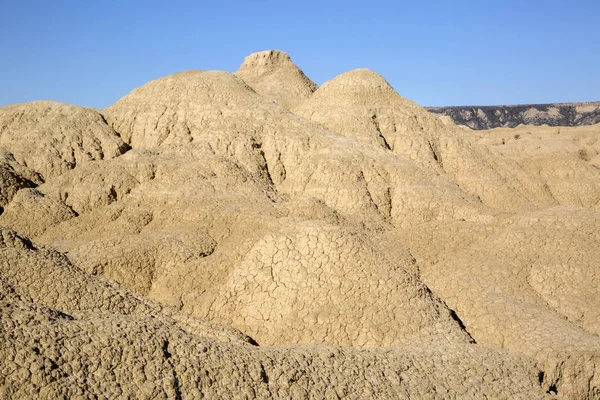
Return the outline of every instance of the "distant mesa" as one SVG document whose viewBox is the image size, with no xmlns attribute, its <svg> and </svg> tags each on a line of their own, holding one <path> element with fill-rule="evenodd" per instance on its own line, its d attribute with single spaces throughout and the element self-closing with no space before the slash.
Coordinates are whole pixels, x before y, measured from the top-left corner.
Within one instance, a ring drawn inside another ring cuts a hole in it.
<svg viewBox="0 0 600 400">
<path fill-rule="evenodd" d="M 590 125 L 600 123 L 600 102 L 590 102 L 586 103 L 548 104 L 524 105 L 484 106 L 429 107 L 428 111 L 450 117 L 457 125 L 464 125 L 476 130 L 481 130 L 502 127 L 514 128 L 520 125 L 533 125 L 564 126 L 568 127 Z"/>
</svg>

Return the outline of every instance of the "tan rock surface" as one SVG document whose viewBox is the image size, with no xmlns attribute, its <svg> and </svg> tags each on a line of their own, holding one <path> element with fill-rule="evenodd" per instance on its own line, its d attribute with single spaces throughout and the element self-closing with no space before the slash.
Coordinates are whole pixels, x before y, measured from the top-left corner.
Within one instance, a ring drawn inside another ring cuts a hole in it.
<svg viewBox="0 0 600 400">
<path fill-rule="evenodd" d="M 567 129 L 532 127 L 477 132 L 447 124 L 398 94 L 380 75 L 368 70 L 349 71 L 317 88 L 283 52 L 271 51 L 249 55 L 235 75 L 218 71 L 190 71 L 160 78 L 136 89 L 102 112 L 46 101 L 0 108 L 0 255 L 1 344 L 0 351 L 0 393 L 6 397 L 34 398 L 109 397 L 186 398 L 539 398 L 600 399 L 600 263 L 600 140 L 598 126 Z"/>
<path fill-rule="evenodd" d="M 31 181 L 25 176 L 21 175 L 24 171 L 26 176 L 27 174 L 24 168 L 16 162 L 13 155 L 4 149 L 0 149 L 0 188 L 2 189 L 0 193 L 0 207 L 3 207 L 10 202 L 16 193 L 21 189 L 34 187 L 35 183 Z"/>
<path fill-rule="evenodd" d="M 240 78 L 260 95 L 267 99 L 275 102 L 286 109 L 292 109 L 301 101 L 311 96 L 313 92 L 317 89 L 317 85 L 308 78 L 291 60 L 288 54 L 284 52 L 276 50 L 270 50 L 251 54 L 246 58 L 235 75 Z"/>
<path fill-rule="evenodd" d="M 16 161 L 37 174 L 37 183 L 59 175 L 79 164 L 94 160 L 113 158 L 125 152 L 127 148 L 116 132 L 108 127 L 102 115 L 91 109 L 48 101 L 38 101 L 30 103 L 11 105 L 0 109 L 0 147 L 11 152 Z"/>
<path fill-rule="evenodd" d="M 12 398 L 84 398 L 107 397 L 182 398 L 431 398 L 445 397 L 545 399 L 539 388 L 539 371 L 528 360 L 496 350 L 466 345 L 447 348 L 416 348 L 365 350 L 311 346 L 259 348 L 243 344 L 230 344 L 195 335 L 148 317 L 81 313 L 67 314 L 21 299 L 1 282 L 0 301 L 2 312 L 0 319 L 2 396 Z"/>
<path fill-rule="evenodd" d="M 243 329 L 262 344 L 307 343 L 319 343 L 358 347 L 385 347 L 406 345 L 417 342 L 468 342 L 470 338 L 453 320 L 447 308 L 413 275 L 403 268 L 410 260 L 397 259 L 391 262 L 376 251 L 361 235 L 332 226 L 311 222 L 270 234 L 256 243 L 233 272 L 222 293 L 215 301 L 216 314 L 231 316 L 231 320 L 213 317 Z"/>
<path fill-rule="evenodd" d="M 294 109 L 296 113 L 319 123 L 340 134 L 381 148 L 411 160 L 443 175 L 466 192 L 477 197 L 486 205 L 508 211 L 520 211 L 561 204 L 572 204 L 573 199 L 555 198 L 544 181 L 533 171 L 517 163 L 509 163 L 502 157 L 498 157 L 485 146 L 478 146 L 463 130 L 453 126 L 446 127 L 439 119 L 414 103 L 399 96 L 382 76 L 366 68 L 345 73 L 325 83 L 309 98 Z"/>
</svg>

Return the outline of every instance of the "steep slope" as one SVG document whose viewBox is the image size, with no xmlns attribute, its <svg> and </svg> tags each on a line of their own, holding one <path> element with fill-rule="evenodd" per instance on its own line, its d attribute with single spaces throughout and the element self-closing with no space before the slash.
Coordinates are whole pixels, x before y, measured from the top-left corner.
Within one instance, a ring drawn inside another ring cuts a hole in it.
<svg viewBox="0 0 600 400">
<path fill-rule="evenodd" d="M 345 136 L 355 139 L 408 158 L 437 173 L 446 175 L 449 180 L 471 195 L 475 196 L 488 206 L 505 211 L 527 211 L 562 204 L 575 204 L 589 206 L 587 201 L 576 202 L 573 198 L 555 196 L 548 188 L 548 180 L 540 176 L 535 169 L 510 162 L 494 153 L 488 148 L 475 143 L 462 129 L 445 125 L 434 116 L 415 104 L 399 96 L 383 77 L 369 70 L 363 69 L 344 73 L 322 85 L 315 93 L 296 108 L 295 112 Z"/>
<path fill-rule="evenodd" d="M 4 289 L 23 299 L 27 299 L 32 303 L 70 313 L 85 312 L 117 315 L 138 316 L 142 318 L 154 318 L 165 324 L 175 326 L 193 333 L 228 342 L 253 343 L 252 339 L 232 328 L 215 324 L 179 313 L 174 310 L 136 296 L 128 290 L 108 283 L 86 274 L 73 265 L 68 258 L 52 249 L 39 247 L 28 239 L 13 231 L 2 228 L 0 232 L 0 281 L 5 285 Z"/>
<path fill-rule="evenodd" d="M 358 69 L 339 75 L 334 79 L 325 83 L 307 100 L 297 106 L 293 111 L 302 116 L 319 123 L 333 131 L 406 156 L 413 160 L 428 166 L 437 166 L 439 160 L 436 152 L 435 133 L 443 129 L 442 123 L 414 103 L 399 96 L 382 76 L 367 69 Z"/>
<path fill-rule="evenodd" d="M 5 150 L 0 148 L 0 213 L 2 212 L 5 205 L 10 202 L 17 192 L 21 189 L 34 187 L 35 183 L 28 179 L 26 176 L 32 176 L 32 174 L 24 167 L 16 161 L 13 155 Z"/>
</svg>

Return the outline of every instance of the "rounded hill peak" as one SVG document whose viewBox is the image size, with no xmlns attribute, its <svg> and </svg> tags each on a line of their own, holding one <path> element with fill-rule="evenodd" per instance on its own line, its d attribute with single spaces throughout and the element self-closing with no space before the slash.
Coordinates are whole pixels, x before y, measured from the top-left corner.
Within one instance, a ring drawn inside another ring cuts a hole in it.
<svg viewBox="0 0 600 400">
<path fill-rule="evenodd" d="M 136 101 L 173 101 L 177 102 L 186 101 L 201 101 L 207 97 L 229 98 L 243 96 L 248 94 L 253 95 L 252 90 L 246 84 L 229 72 L 214 70 L 205 71 L 201 70 L 188 70 L 163 77 L 153 80 L 137 88 L 119 100 L 113 107 L 120 103 L 133 100 Z"/>
<path fill-rule="evenodd" d="M 349 105 L 396 105 L 400 102 L 406 102 L 392 87 L 383 76 L 367 68 L 359 68 L 343 73 L 331 80 L 326 82 L 317 90 L 309 101 L 309 103 L 322 102 L 337 104 L 342 103 Z"/>
<path fill-rule="evenodd" d="M 111 106 L 104 110 L 105 114 L 109 116 L 127 109 L 146 109 L 150 106 L 160 108 L 177 108 L 187 104 L 197 107 L 207 106 L 223 102 L 234 103 L 244 103 L 253 102 L 257 97 L 256 93 L 241 80 L 229 72 L 214 70 L 205 71 L 199 70 L 189 70 L 162 77 L 151 81 L 135 89 Z"/>
<path fill-rule="evenodd" d="M 182 72 L 156 79 L 136 88 L 102 112 L 111 126 L 121 134 L 123 139 L 132 146 L 154 146 L 165 141 L 167 137 L 179 143 L 189 141 L 191 125 L 205 123 L 219 118 L 225 110 L 244 110 L 252 108 L 257 101 L 267 104 L 243 81 L 229 72 L 211 70 L 207 71 L 194 70 Z"/>
<path fill-rule="evenodd" d="M 364 86 L 379 86 L 391 88 L 391 86 L 383 76 L 378 73 L 367 68 L 359 68 L 340 74 L 332 80 L 328 82 L 333 83 L 339 83 L 348 84 L 353 83 Z"/>
</svg>

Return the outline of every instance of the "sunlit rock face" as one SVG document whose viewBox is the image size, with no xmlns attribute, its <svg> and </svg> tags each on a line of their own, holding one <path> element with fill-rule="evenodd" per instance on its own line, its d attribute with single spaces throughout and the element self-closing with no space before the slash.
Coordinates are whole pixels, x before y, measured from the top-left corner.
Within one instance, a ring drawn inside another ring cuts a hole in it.
<svg viewBox="0 0 600 400">
<path fill-rule="evenodd" d="M 527 126 L 476 132 L 440 118 L 401 96 L 381 75 L 365 68 L 344 73 L 318 87 L 283 52 L 274 50 L 249 55 L 236 73 L 194 70 L 159 78 L 135 89 L 107 109 L 95 110 L 48 101 L 0 107 L 0 398 L 132 397 L 137 398 L 459 398 L 600 399 L 600 126 L 559 128 Z"/>
</svg>

